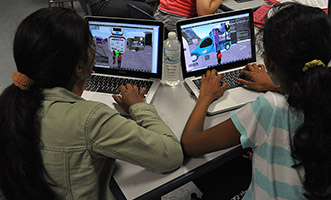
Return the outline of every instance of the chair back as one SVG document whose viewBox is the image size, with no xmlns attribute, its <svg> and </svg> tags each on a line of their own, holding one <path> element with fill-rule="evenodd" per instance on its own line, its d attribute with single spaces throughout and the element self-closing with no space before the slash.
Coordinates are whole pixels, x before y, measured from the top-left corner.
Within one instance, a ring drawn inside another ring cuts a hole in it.
<svg viewBox="0 0 331 200">
<path fill-rule="evenodd" d="M 81 6 L 81 7 L 83 10 L 84 11 L 85 15 L 93 15 L 89 4 L 86 0 L 79 0 L 79 2 Z"/>
<path fill-rule="evenodd" d="M 128 8 L 130 13 L 133 18 L 142 19 L 146 19 L 155 20 L 155 18 L 151 15 L 145 11 L 130 3 L 127 3 Z"/>
</svg>

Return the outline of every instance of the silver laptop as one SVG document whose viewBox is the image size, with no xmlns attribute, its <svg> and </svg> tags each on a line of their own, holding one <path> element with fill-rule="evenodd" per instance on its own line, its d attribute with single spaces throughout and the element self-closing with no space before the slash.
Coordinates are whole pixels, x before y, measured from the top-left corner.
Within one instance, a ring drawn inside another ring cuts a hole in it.
<svg viewBox="0 0 331 200">
<path fill-rule="evenodd" d="M 162 68 L 162 55 L 164 27 L 163 23 L 154 20 L 130 19 L 88 16 L 84 18 L 86 19 L 90 28 L 95 46 L 95 54 L 96 64 L 93 69 L 96 72 L 90 76 L 84 91 L 82 97 L 88 100 L 98 101 L 106 104 L 111 107 L 117 109 L 122 115 L 127 115 L 112 98 L 112 94 L 118 93 L 117 89 L 119 85 L 128 83 L 136 85 L 140 88 L 145 87 L 147 91 L 145 98 L 146 103 L 151 103 L 154 95 L 160 83 Z"/>
<path fill-rule="evenodd" d="M 205 74 L 206 70 L 215 69 L 224 76 L 223 81 L 228 82 L 228 88 L 222 97 L 212 103 L 209 107 L 207 114 L 211 115 L 231 110 L 242 106 L 249 102 L 255 100 L 260 93 L 251 90 L 240 85 L 237 80 L 241 70 L 248 64 L 256 61 L 255 42 L 254 36 L 253 13 L 251 9 L 242 10 L 222 13 L 208 16 L 193 18 L 177 22 L 176 26 L 179 40 L 182 42 L 182 52 L 181 56 L 183 76 L 185 82 L 194 95 L 198 98 L 201 79 L 201 75 Z"/>
</svg>

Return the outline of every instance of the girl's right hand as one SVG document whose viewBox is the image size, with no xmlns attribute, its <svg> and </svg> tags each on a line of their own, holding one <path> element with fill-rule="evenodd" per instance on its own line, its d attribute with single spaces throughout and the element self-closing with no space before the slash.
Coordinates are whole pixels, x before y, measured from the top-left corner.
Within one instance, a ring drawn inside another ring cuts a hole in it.
<svg viewBox="0 0 331 200">
<path fill-rule="evenodd" d="M 226 89 L 227 85 L 228 84 L 224 82 L 221 87 L 220 84 L 220 82 L 223 77 L 221 74 L 217 74 L 217 72 L 214 68 L 212 71 L 208 70 L 207 71 L 202 77 L 201 84 L 199 99 L 204 99 L 209 101 L 210 102 L 211 102 L 216 99 L 217 99 L 223 95 Z"/>
<path fill-rule="evenodd" d="M 114 94 L 113 97 L 116 102 L 127 112 L 128 112 L 130 106 L 137 103 L 145 103 L 144 99 L 144 95 L 147 89 L 143 88 L 139 91 L 137 86 L 136 85 L 126 84 L 127 85 L 123 85 L 119 86 L 118 90 L 121 94 L 121 96 Z"/>
</svg>

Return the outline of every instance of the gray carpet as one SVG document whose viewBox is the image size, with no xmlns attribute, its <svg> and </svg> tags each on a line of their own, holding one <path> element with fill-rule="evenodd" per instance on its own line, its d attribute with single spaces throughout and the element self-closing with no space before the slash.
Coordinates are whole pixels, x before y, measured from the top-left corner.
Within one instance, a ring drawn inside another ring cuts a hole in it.
<svg viewBox="0 0 331 200">
<path fill-rule="evenodd" d="M 48 7 L 48 0 L 0 0 L 0 92 L 5 88 L 12 83 L 11 73 L 17 70 L 15 64 L 13 57 L 12 48 L 14 36 L 17 27 L 22 20 L 30 14 L 40 8 Z M 74 6 L 78 13 L 83 14 L 82 10 L 77 1 Z M 67 5 L 70 6 L 70 4 Z"/>
<path fill-rule="evenodd" d="M 0 74 L 0 90 L 2 90 L 6 87 L 12 83 L 11 74 L 14 71 L 16 71 L 15 63 L 13 58 L 12 47 L 14 35 L 16 29 L 19 23 L 27 16 L 34 11 L 42 7 L 48 6 L 47 1 L 43 0 L 1 0 L 0 13 Z"/>
</svg>

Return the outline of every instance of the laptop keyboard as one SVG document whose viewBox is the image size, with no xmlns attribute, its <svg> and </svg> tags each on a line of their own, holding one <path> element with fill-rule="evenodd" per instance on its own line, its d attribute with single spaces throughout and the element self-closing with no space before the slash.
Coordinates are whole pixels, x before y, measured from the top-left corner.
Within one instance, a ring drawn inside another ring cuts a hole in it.
<svg viewBox="0 0 331 200">
<path fill-rule="evenodd" d="M 229 71 L 231 72 L 222 73 L 223 77 L 220 84 L 221 86 L 225 81 L 228 85 L 227 86 L 227 89 L 229 89 L 241 86 L 241 84 L 236 80 L 240 77 L 239 76 L 243 69 L 237 69 L 239 70 Z M 193 82 L 200 90 L 201 84 L 201 78 L 195 80 L 193 80 Z M 241 79 L 249 80 L 247 76 L 240 76 Z"/>
<path fill-rule="evenodd" d="M 133 85 L 137 85 L 137 86 L 139 90 L 144 87 L 146 88 L 146 94 L 147 94 L 153 82 L 153 81 L 140 80 L 134 79 L 123 78 L 115 77 L 102 76 L 96 75 L 91 75 L 86 84 L 85 89 L 86 91 L 90 91 L 106 93 L 116 94 L 120 93 L 117 90 L 120 85 L 124 85 L 128 83 Z"/>
</svg>

